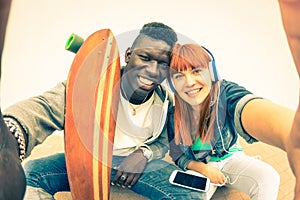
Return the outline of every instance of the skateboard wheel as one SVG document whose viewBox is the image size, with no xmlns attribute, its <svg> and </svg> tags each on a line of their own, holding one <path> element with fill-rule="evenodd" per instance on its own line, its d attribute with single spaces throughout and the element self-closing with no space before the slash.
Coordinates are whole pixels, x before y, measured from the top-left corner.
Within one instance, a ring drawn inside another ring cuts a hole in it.
<svg viewBox="0 0 300 200">
<path fill-rule="evenodd" d="M 70 51 L 74 53 L 78 53 L 77 52 L 81 46 L 83 44 L 84 40 L 83 38 L 73 33 L 72 33 L 70 37 L 68 39 L 65 46 L 65 49 Z"/>
</svg>

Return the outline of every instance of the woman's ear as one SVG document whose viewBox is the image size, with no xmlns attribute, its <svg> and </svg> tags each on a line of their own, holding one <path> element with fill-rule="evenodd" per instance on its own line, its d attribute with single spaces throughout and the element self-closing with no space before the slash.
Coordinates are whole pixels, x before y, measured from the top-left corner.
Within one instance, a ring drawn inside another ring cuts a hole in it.
<svg viewBox="0 0 300 200">
<path fill-rule="evenodd" d="M 127 49 L 125 53 L 125 62 L 128 63 L 131 57 L 132 51 L 130 47 L 128 48 Z"/>
</svg>

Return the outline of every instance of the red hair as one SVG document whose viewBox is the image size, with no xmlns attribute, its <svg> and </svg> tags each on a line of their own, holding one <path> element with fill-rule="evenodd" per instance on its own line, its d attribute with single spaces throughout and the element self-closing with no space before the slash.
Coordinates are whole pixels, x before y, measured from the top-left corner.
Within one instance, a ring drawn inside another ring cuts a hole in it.
<svg viewBox="0 0 300 200">
<path fill-rule="evenodd" d="M 210 116 L 210 113 L 214 113 L 216 112 L 211 112 L 210 107 L 212 99 L 212 95 L 216 95 L 214 91 L 217 91 L 216 86 L 218 84 L 214 84 L 211 91 L 211 95 L 207 96 L 201 105 L 199 112 L 200 116 L 199 121 L 196 121 L 192 106 L 186 102 L 175 92 L 175 112 L 174 117 L 175 139 L 175 143 L 177 144 L 181 143 L 185 145 L 191 146 L 193 144 L 193 140 L 196 136 L 200 137 L 202 141 L 206 141 L 212 138 L 214 134 L 209 134 L 213 128 L 213 123 L 215 118 L 215 114 Z M 185 45 L 175 44 L 172 54 L 172 58 L 170 64 L 171 69 L 170 75 L 172 79 L 173 74 L 179 71 L 183 71 L 193 69 L 199 67 L 208 68 L 208 65 L 211 60 L 211 58 L 208 54 L 205 49 L 198 45 L 194 44 L 183 44 Z"/>
</svg>

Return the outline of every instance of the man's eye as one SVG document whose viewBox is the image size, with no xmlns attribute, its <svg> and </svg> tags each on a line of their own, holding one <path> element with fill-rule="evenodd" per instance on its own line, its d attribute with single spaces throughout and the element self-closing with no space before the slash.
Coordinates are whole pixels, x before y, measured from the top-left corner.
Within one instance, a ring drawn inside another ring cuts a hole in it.
<svg viewBox="0 0 300 200">
<path fill-rule="evenodd" d="M 140 55 L 138 56 L 142 59 L 140 60 L 146 61 L 150 61 L 150 58 L 148 56 Z"/>
<path fill-rule="evenodd" d="M 158 64 L 160 65 L 159 66 L 163 68 L 165 68 L 169 67 L 168 63 L 162 62 Z"/>
</svg>

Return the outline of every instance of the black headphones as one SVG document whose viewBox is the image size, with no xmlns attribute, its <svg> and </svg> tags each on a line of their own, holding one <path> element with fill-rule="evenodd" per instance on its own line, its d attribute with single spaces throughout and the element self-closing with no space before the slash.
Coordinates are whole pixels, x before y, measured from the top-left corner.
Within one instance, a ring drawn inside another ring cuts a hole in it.
<svg viewBox="0 0 300 200">
<path fill-rule="evenodd" d="M 209 55 L 211 57 L 211 61 L 209 63 L 209 69 L 212 81 L 212 82 L 216 82 L 220 80 L 221 79 L 219 75 L 217 70 L 216 65 L 215 59 L 213 55 L 208 49 L 203 46 L 201 46 Z M 175 89 L 172 81 L 170 76 L 168 74 L 167 79 L 167 83 L 172 91 L 175 92 Z"/>
</svg>

